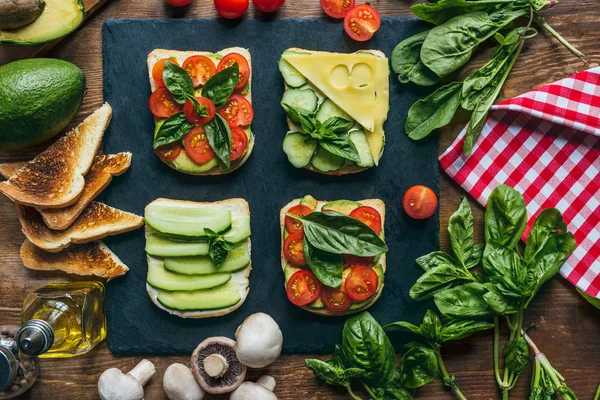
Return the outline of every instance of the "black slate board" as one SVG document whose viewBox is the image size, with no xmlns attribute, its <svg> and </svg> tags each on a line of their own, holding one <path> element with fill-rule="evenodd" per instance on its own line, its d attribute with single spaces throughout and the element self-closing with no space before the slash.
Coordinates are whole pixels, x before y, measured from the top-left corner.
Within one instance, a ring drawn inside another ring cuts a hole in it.
<svg viewBox="0 0 600 400">
<path fill-rule="evenodd" d="M 390 76 L 390 114 L 385 127 L 387 142 L 380 166 L 356 175 L 341 177 L 330 177 L 292 168 L 281 149 L 283 137 L 287 129 L 284 112 L 279 104 L 283 91 L 283 82 L 277 67 L 279 56 L 286 48 L 293 47 L 327 51 L 352 52 L 362 48 L 380 49 L 389 56 L 395 43 L 426 28 L 414 19 L 400 18 L 383 18 L 381 29 L 368 44 L 352 42 L 344 33 L 342 24 L 324 19 L 278 19 L 273 21 L 245 20 L 236 23 L 207 19 L 165 20 L 108 20 L 103 27 L 104 99 L 113 106 L 113 120 L 105 136 L 105 153 L 132 151 L 134 159 L 130 170 L 111 184 L 104 196 L 108 204 L 141 215 L 146 205 L 158 197 L 199 201 L 212 201 L 236 197 L 246 198 L 251 208 L 253 270 L 250 277 L 250 294 L 244 305 L 232 314 L 223 317 L 199 320 L 186 320 L 171 316 L 155 307 L 148 298 L 145 288 L 146 266 L 143 230 L 107 239 L 107 243 L 130 268 L 129 274 L 108 284 L 107 298 L 108 343 L 112 353 L 159 355 L 189 353 L 206 337 L 218 335 L 233 337 L 236 327 L 251 313 L 261 311 L 273 315 L 284 332 L 284 353 L 329 353 L 339 339 L 345 318 L 318 317 L 292 305 L 286 298 L 280 262 L 279 209 L 292 199 L 308 194 L 323 200 L 381 198 L 387 204 L 386 237 L 389 249 L 384 294 L 369 311 L 383 324 L 402 318 L 413 320 L 423 315 L 425 305 L 412 301 L 408 295 L 409 288 L 420 273 L 414 258 L 438 248 L 439 216 L 423 221 L 409 220 L 402 210 L 402 195 L 407 188 L 415 184 L 426 184 L 439 193 L 437 160 L 438 144 L 435 138 L 419 142 L 411 142 L 403 131 L 404 119 L 408 109 L 420 93 L 413 87 L 399 84 L 394 75 Z M 160 162 L 152 150 L 153 118 L 146 104 L 150 91 L 146 61 L 147 54 L 156 48 L 187 50 L 215 51 L 232 46 L 248 47 L 252 55 L 255 149 L 248 162 L 235 173 L 217 177 L 195 177 L 176 172 Z"/>
</svg>

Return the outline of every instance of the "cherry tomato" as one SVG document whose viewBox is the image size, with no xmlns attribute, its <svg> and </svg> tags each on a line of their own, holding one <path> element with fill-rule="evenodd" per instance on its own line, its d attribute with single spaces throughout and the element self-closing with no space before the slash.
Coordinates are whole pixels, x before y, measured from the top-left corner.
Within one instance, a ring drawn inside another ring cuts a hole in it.
<svg viewBox="0 0 600 400">
<path fill-rule="evenodd" d="M 355 0 L 320 0 L 321 6 L 326 14 L 333 18 L 339 19 L 343 18 L 348 10 L 355 6 Z"/>
<path fill-rule="evenodd" d="M 179 7 L 184 6 L 190 3 L 191 3 L 192 0 L 165 0 L 166 2 L 167 3 L 172 6 Z"/>
<path fill-rule="evenodd" d="M 217 70 L 219 72 L 226 68 L 231 67 L 235 63 L 237 63 L 239 68 L 239 75 L 238 84 L 236 85 L 235 90 L 240 90 L 244 88 L 248 82 L 250 75 L 250 68 L 248 62 L 245 57 L 238 53 L 229 53 L 221 59 L 218 65 Z"/>
<path fill-rule="evenodd" d="M 254 112 L 252 106 L 248 100 L 241 95 L 237 94 L 233 94 L 226 103 L 219 111 L 220 115 L 226 120 L 230 126 L 247 126 L 251 124 L 254 116 Z"/>
<path fill-rule="evenodd" d="M 345 291 L 354 301 L 363 301 L 374 295 L 378 286 L 378 275 L 371 267 L 365 266 L 356 266 L 350 270 L 350 272 L 346 279 L 345 286 Z"/>
<path fill-rule="evenodd" d="M 357 41 L 368 41 L 380 27 L 381 21 L 379 13 L 372 7 L 366 4 L 362 4 L 349 9 L 346 13 L 344 19 L 344 27 L 347 34 L 353 39 Z"/>
<path fill-rule="evenodd" d="M 354 218 L 366 224 L 372 229 L 379 235 L 381 231 L 382 226 L 381 217 L 378 211 L 372 207 L 366 206 L 362 206 L 357 208 L 350 213 L 350 217 Z"/>
<path fill-rule="evenodd" d="M 279 9 L 285 2 L 285 0 L 252 0 L 253 3 L 256 8 L 262 12 L 267 12 L 265 13 L 273 12 Z"/>
<path fill-rule="evenodd" d="M 203 164 L 209 161 L 215 157 L 215 154 L 208 141 L 203 127 L 195 127 L 184 137 L 184 148 L 188 155 L 197 163 Z"/>
<path fill-rule="evenodd" d="M 181 152 L 182 148 L 178 141 L 170 144 L 161 146 L 154 150 L 161 160 L 170 161 L 176 159 Z"/>
<path fill-rule="evenodd" d="M 294 266 L 298 267 L 302 267 L 307 265 L 306 261 L 303 247 L 304 237 L 304 232 L 297 232 L 289 235 L 285 240 L 283 246 L 284 255 L 287 260 Z"/>
<path fill-rule="evenodd" d="M 286 230 L 290 233 L 303 232 L 303 226 L 302 222 L 289 216 L 285 216 L 285 222 Z M 305 216 L 311 213 L 313 210 L 305 205 L 298 205 L 291 207 L 288 211 L 288 213 L 300 216 Z"/>
<path fill-rule="evenodd" d="M 176 103 L 171 93 L 168 89 L 164 88 L 159 88 L 151 94 L 149 101 L 149 106 L 151 111 L 156 117 L 161 118 L 167 118 L 171 116 L 176 113 L 181 111 L 182 107 L 180 104 Z"/>
<path fill-rule="evenodd" d="M 288 281 L 286 291 L 288 299 L 294 304 L 300 306 L 306 305 L 316 300 L 320 296 L 322 288 L 322 284 L 311 271 L 305 270 L 301 270 L 293 274 Z"/>
<path fill-rule="evenodd" d="M 343 255 L 344 263 L 344 264 L 343 268 L 346 269 L 354 267 L 359 265 L 363 265 L 370 266 L 374 259 L 374 257 L 366 256 L 368 257 L 362 257 L 353 255 L 345 254 L 347 255 Z"/>
<path fill-rule="evenodd" d="M 194 97 L 200 105 L 206 107 L 206 111 L 209 116 L 201 116 L 197 113 L 191 100 L 187 100 L 184 106 L 183 111 L 186 117 L 191 123 L 196 124 L 205 124 L 212 120 L 216 112 L 214 104 L 210 99 L 203 97 Z"/>
<path fill-rule="evenodd" d="M 346 294 L 339 289 L 324 286 L 321 294 L 321 298 L 325 306 L 329 309 L 335 311 L 344 311 L 348 309 L 353 303 L 352 299 Z"/>
<path fill-rule="evenodd" d="M 214 64 L 208 57 L 200 55 L 196 55 L 188 58 L 183 62 L 182 68 L 189 74 L 193 81 L 194 87 L 198 87 L 205 84 L 216 72 L 216 68 Z"/>
<path fill-rule="evenodd" d="M 421 185 L 416 185 L 407 190 L 403 199 L 403 206 L 406 213 L 411 217 L 415 219 L 423 219 L 431 217 L 436 211 L 438 204 L 438 200 L 436 194 L 429 187 Z"/>
<path fill-rule="evenodd" d="M 234 161 L 241 157 L 244 153 L 248 145 L 248 136 L 244 130 L 238 127 L 231 128 L 232 138 L 232 143 L 231 150 L 230 161 Z"/>
<path fill-rule="evenodd" d="M 215 7 L 218 13 L 223 17 L 229 19 L 233 19 L 241 17 L 247 10 L 249 5 L 249 0 L 214 0 Z"/>
<path fill-rule="evenodd" d="M 168 59 L 162 59 L 156 62 L 153 67 L 152 70 L 152 75 L 155 82 L 159 87 L 163 87 L 165 86 L 163 78 L 164 64 L 165 62 L 169 62 L 176 65 L 180 65 L 175 61 L 167 58 Z"/>
</svg>

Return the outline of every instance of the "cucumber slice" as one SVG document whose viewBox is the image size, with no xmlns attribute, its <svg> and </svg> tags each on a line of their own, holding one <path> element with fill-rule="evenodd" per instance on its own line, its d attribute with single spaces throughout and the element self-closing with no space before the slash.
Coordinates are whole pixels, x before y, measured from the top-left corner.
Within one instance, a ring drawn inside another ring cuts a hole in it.
<svg viewBox="0 0 600 400">
<path fill-rule="evenodd" d="M 317 141 L 310 139 L 307 135 L 297 132 L 289 132 L 285 137 L 283 143 L 283 149 L 289 160 L 292 165 L 297 168 L 302 168 L 309 165 L 317 146 Z"/>
<path fill-rule="evenodd" d="M 185 275 L 172 272 L 165 269 L 162 262 L 158 260 L 151 260 L 148 264 L 148 269 L 147 282 L 155 288 L 171 291 L 190 291 L 204 289 L 210 289 L 227 283 L 231 278 L 231 274 L 226 273 L 222 273 L 206 275 Z"/>
<path fill-rule="evenodd" d="M 164 259 L 164 267 L 168 270 L 179 274 L 194 275 L 202 275 L 236 271 L 245 267 L 251 262 L 249 246 L 247 242 L 243 242 L 236 245 L 228 254 L 222 265 L 217 268 L 212 261 L 209 256 L 175 257 L 169 257 Z"/>
<path fill-rule="evenodd" d="M 209 251 L 209 246 L 208 242 L 180 242 L 172 240 L 156 232 L 152 232 L 147 235 L 145 250 L 148 254 L 155 256 L 168 257 L 188 256 L 203 255 L 207 255 Z"/>
<path fill-rule="evenodd" d="M 332 101 L 329 99 L 325 99 L 319 108 L 318 112 L 316 114 L 316 119 L 320 121 L 321 123 L 325 122 L 328 118 L 333 117 L 340 117 L 352 122 L 355 120 L 348 114 L 344 111 Z"/>
<path fill-rule="evenodd" d="M 204 229 L 208 228 L 218 233 L 224 231 L 231 226 L 232 219 L 230 210 L 208 207 L 198 204 L 185 203 L 183 204 L 176 204 L 160 202 L 153 202 L 146 207 L 145 212 L 145 221 L 150 227 L 159 232 L 174 235 L 193 237 L 206 237 Z"/>
<path fill-rule="evenodd" d="M 224 239 L 232 243 L 237 243 L 247 238 L 251 235 L 250 220 L 250 216 L 246 217 L 237 217 L 232 220 L 231 229 L 223 235 Z"/>
<path fill-rule="evenodd" d="M 290 89 L 285 91 L 282 98 L 281 103 L 286 104 L 291 107 L 303 110 L 309 113 L 313 112 L 317 109 L 318 101 L 317 95 L 315 93 L 312 89 Z M 296 123 L 299 123 L 299 121 L 292 121 Z"/>
<path fill-rule="evenodd" d="M 158 290 L 158 294 L 157 298 L 159 302 L 168 308 L 179 310 L 206 310 L 226 308 L 237 304 L 241 299 L 238 284 L 233 282 L 229 282 L 216 288 L 206 290 L 188 291 L 170 292 L 162 290 Z"/>
<path fill-rule="evenodd" d="M 341 169 L 345 164 L 345 159 L 329 152 L 319 146 L 316 153 L 313 157 L 311 161 L 312 166 L 320 171 L 325 172 L 333 171 Z"/>
<path fill-rule="evenodd" d="M 354 144 L 359 154 L 360 162 L 357 163 L 358 166 L 365 167 L 370 167 L 374 166 L 374 161 L 368 141 L 366 136 L 363 130 L 354 130 L 349 133 L 349 138 Z"/>
<path fill-rule="evenodd" d="M 291 87 L 296 88 L 301 86 L 307 83 L 307 78 L 302 75 L 299 71 L 283 58 L 280 58 L 279 63 L 279 69 L 287 85 Z"/>
</svg>

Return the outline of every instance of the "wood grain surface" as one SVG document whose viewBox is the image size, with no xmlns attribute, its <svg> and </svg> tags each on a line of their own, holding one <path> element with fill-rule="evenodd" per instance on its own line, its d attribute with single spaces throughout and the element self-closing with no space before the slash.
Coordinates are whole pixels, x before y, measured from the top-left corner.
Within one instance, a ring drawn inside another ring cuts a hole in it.
<svg viewBox="0 0 600 400">
<path fill-rule="evenodd" d="M 600 380 L 600 312 L 578 297 L 572 285 L 557 277 L 545 287 L 531 305 L 526 315 L 525 325 L 536 323 L 537 328 L 531 335 L 556 368 L 561 372 L 581 399 L 591 399 Z M 109 3 L 90 18 L 83 27 L 54 47 L 48 55 L 77 63 L 87 75 L 87 94 L 75 124 L 102 104 L 101 25 L 108 18 L 152 18 L 163 17 L 184 18 L 215 17 L 216 13 L 211 0 L 195 0 L 191 6 L 183 9 L 173 9 L 160 0 L 117 0 Z M 98 399 L 96 383 L 101 372 L 112 366 L 127 370 L 134 366 L 141 358 L 114 357 L 103 344 L 85 356 L 69 359 L 41 361 L 41 372 L 37 383 L 22 399 Z M 54 273 L 41 273 L 24 269 L 17 254 L 23 239 L 13 205 L 7 198 L 0 198 L 0 267 L 3 275 L 0 281 L 0 323 L 18 323 L 21 303 L 24 295 L 50 281 L 65 280 L 65 275 Z M 508 98 L 589 67 L 569 53 L 547 34 L 542 32 L 533 40 L 528 41 L 506 84 L 500 97 Z M 444 346 L 443 351 L 449 371 L 454 374 L 464 394 L 470 399 L 498 399 L 492 368 L 492 339 L 489 332 Z M 544 12 L 549 22 L 571 42 L 586 54 L 590 66 L 597 66 L 600 62 L 600 35 L 599 31 L 600 11 L 597 0 L 562 0 L 560 4 Z M 344 391 L 321 385 L 303 365 L 304 356 L 285 356 L 265 370 L 249 372 L 249 379 L 255 379 L 264 372 L 277 378 L 276 395 L 283 400 L 308 399 L 330 400 L 348 398 Z M 449 216 L 456 208 L 464 192 L 442 173 L 441 178 L 441 248 L 449 248 L 445 228 Z M 146 400 L 166 399 L 162 386 L 162 375 L 167 366 L 174 362 L 189 363 L 189 357 L 153 358 L 158 372 L 146 387 Z M 318 0 L 288 0 L 276 18 L 322 16 Z M 409 7 L 416 1 L 402 0 L 381 0 L 371 2 L 384 15 L 410 15 Z M 439 380 L 418 391 L 419 399 L 452 399 L 451 395 Z M 465 115 L 441 132 L 440 151 L 444 150 L 467 121 Z M 515 399 L 526 399 L 528 394 L 529 374 L 528 370 L 521 378 L 511 396 Z M 481 243 L 483 209 L 472 201 L 476 220 L 476 236 Z M 29 159 L 34 151 L 20 154 L 0 153 L 0 162 Z M 482 64 L 490 51 L 483 50 L 468 70 Z M 263 15 L 251 6 L 247 17 L 272 18 Z M 264 40 L 276 40 L 275 36 L 266 36 Z M 364 400 L 369 398 L 358 390 Z"/>
</svg>

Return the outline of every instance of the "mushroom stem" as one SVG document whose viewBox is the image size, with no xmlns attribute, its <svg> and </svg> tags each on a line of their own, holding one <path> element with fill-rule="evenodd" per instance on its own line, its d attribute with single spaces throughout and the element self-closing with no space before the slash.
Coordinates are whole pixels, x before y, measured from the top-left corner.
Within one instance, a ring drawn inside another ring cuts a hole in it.
<svg viewBox="0 0 600 400">
<path fill-rule="evenodd" d="M 257 383 L 263 386 L 271 391 L 274 391 L 276 385 L 276 381 L 275 380 L 272 376 L 266 375 L 262 375 L 257 381 Z"/>
<path fill-rule="evenodd" d="M 156 371 L 153 363 L 146 359 L 144 359 L 133 368 L 133 369 L 127 373 L 132 376 L 139 382 L 142 387 L 149 381 Z"/>
<path fill-rule="evenodd" d="M 229 366 L 229 364 L 226 358 L 219 354 L 211 354 L 204 359 L 204 369 L 208 375 L 214 378 L 222 377 L 226 372 Z"/>
</svg>

